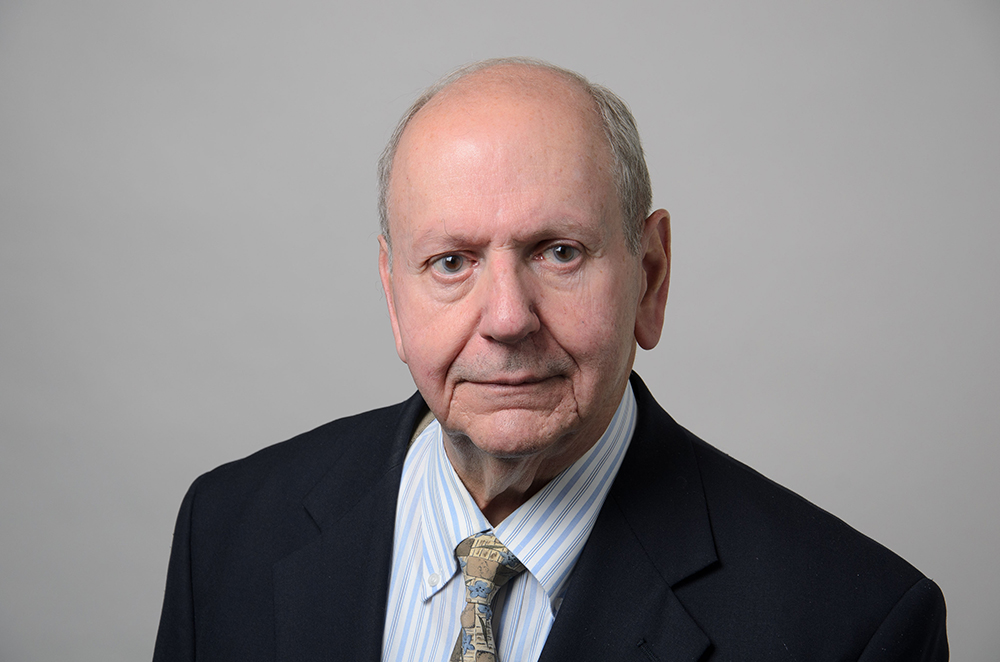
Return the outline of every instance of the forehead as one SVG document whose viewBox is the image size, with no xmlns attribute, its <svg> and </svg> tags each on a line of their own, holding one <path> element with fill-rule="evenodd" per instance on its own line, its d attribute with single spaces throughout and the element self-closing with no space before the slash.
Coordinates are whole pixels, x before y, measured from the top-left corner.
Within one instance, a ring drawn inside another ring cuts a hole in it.
<svg viewBox="0 0 1000 662">
<path fill-rule="evenodd" d="M 402 135 L 393 166 L 389 195 L 390 215 L 393 233 L 419 210 L 423 212 L 473 205 L 474 210 L 466 209 L 461 213 L 502 215 L 517 208 L 526 213 L 538 205 L 603 206 L 616 202 L 611 174 L 611 155 L 595 103 L 580 85 L 552 72 L 511 70 L 477 72 L 443 90 L 418 112 Z"/>
</svg>

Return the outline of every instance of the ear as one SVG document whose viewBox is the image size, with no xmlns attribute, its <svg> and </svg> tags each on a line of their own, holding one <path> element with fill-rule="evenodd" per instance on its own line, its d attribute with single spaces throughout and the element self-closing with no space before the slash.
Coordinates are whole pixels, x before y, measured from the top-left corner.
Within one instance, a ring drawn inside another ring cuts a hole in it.
<svg viewBox="0 0 1000 662">
<path fill-rule="evenodd" d="M 379 235 L 379 271 L 384 293 L 386 298 L 391 325 L 396 345 L 397 353 L 401 360 L 406 364 L 406 358 L 398 323 L 392 285 L 392 276 L 389 252 L 387 241 L 383 235 Z"/>
<path fill-rule="evenodd" d="M 635 325 L 635 337 L 640 347 L 647 350 L 651 349 L 657 345 L 663 328 L 665 306 L 668 296 L 671 252 L 670 245 L 670 216 L 666 210 L 660 209 L 653 212 L 645 221 L 641 249 L 642 253 L 641 266 L 641 295 L 638 306 Z"/>
</svg>

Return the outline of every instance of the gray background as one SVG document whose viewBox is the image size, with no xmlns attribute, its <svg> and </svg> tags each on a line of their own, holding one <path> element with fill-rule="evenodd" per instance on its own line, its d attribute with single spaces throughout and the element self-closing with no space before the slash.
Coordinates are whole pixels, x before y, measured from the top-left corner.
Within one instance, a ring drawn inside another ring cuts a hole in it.
<svg viewBox="0 0 1000 662">
<path fill-rule="evenodd" d="M 997 468 L 1000 464 L 1000 295 L 1000 5 L 992 1 L 879 2 L 482 2 L 369 4 L 362 8 L 331 2 L 3 2 L 0 14 L 0 661 L 134 661 L 151 655 L 176 509 L 189 482 L 205 470 L 331 419 L 405 398 L 414 387 L 395 353 L 376 270 L 375 159 L 399 115 L 421 87 L 465 60 L 524 53 L 552 60 L 610 86 L 633 105 L 649 156 L 656 204 L 673 212 L 675 262 L 664 339 L 636 364 L 653 391 L 682 424 L 899 552 L 941 584 L 948 600 L 955 660 L 996 660 L 1000 651 L 1000 583 Z"/>
</svg>

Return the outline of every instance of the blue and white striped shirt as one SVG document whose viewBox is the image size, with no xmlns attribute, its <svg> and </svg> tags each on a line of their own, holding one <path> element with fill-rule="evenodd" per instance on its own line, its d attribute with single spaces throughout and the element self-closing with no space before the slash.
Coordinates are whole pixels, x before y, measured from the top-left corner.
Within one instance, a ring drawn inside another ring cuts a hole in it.
<svg viewBox="0 0 1000 662">
<path fill-rule="evenodd" d="M 607 430 L 592 448 L 493 529 L 455 472 L 444 451 L 441 427 L 435 419 L 414 441 L 405 460 L 397 503 L 392 567 L 383 640 L 382 662 L 446 662 L 458 638 L 460 613 L 465 604 L 464 586 L 453 549 L 471 534 L 490 530 L 528 569 L 499 591 L 493 613 L 500 662 L 533 662 L 538 659 L 562 601 L 568 579 L 621 464 L 635 428 L 636 402 L 629 384 Z"/>
</svg>

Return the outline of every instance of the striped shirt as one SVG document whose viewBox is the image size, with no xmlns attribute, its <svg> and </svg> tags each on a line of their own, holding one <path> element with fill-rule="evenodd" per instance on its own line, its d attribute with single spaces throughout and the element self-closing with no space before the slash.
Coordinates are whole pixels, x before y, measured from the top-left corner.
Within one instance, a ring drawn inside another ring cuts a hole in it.
<svg viewBox="0 0 1000 662">
<path fill-rule="evenodd" d="M 465 604 L 464 585 L 454 551 L 458 543 L 476 532 L 491 531 L 528 568 L 499 591 L 494 608 L 494 624 L 500 662 L 533 662 L 538 659 L 558 611 L 572 571 L 621 464 L 635 428 L 636 402 L 629 384 L 607 430 L 592 448 L 493 529 L 455 472 L 444 450 L 441 427 L 435 419 L 413 442 L 405 460 L 397 503 L 392 567 L 383 640 L 382 662 L 446 662 L 459 636 L 459 615 Z"/>
</svg>

